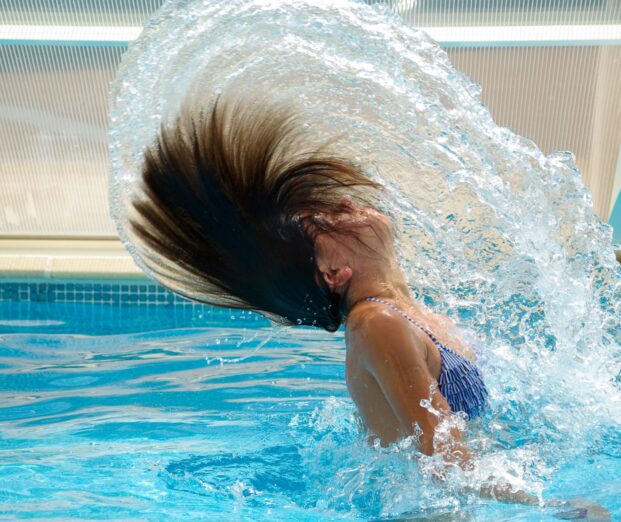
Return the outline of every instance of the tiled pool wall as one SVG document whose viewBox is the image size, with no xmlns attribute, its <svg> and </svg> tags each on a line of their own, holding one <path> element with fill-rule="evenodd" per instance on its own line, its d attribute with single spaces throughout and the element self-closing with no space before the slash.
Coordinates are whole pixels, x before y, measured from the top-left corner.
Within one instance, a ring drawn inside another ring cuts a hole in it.
<svg viewBox="0 0 621 522">
<path fill-rule="evenodd" d="M 199 303 L 177 296 L 158 284 L 145 280 L 64 280 L 44 278 L 31 278 L 19 280 L 0 278 L 0 334 L 19 331 L 24 328 L 46 328 L 47 333 L 80 332 L 99 334 L 140 331 L 158 329 L 213 326 L 237 328 L 269 326 L 269 322 L 261 315 L 253 311 L 222 308 Z"/>
<path fill-rule="evenodd" d="M 213 308 L 212 307 L 191 301 L 176 295 L 159 285 L 149 281 L 97 281 L 93 280 L 83 281 L 68 280 L 64 281 L 55 281 L 34 279 L 21 281 L 9 280 L 0 280 L 0 301 L 43 302 L 102 304 L 116 305 L 120 304 L 154 306 L 184 306 Z"/>
</svg>

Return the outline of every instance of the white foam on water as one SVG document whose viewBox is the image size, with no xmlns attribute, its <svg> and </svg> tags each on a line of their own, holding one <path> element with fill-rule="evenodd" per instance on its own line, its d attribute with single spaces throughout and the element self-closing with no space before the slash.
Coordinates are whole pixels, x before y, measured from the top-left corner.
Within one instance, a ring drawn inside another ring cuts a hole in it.
<svg viewBox="0 0 621 522">
<path fill-rule="evenodd" d="M 111 92 L 110 144 L 112 213 L 122 239 L 140 266 L 145 250 L 127 228 L 128 203 L 137 195 L 144 150 L 152 145 L 161 123 L 173 120 L 189 93 L 207 108 L 221 92 L 237 96 L 294 108 L 310 150 L 329 143 L 327 150 L 356 162 L 385 188 L 381 206 L 393 219 L 398 233 L 400 258 L 412 290 L 435 310 L 449 315 L 484 341 L 479 354 L 491 396 L 490 414 L 470 434 L 481 451 L 480 466 L 465 479 L 482 483 L 492 474 L 539 495 L 554 468 L 586 452 L 609 430 L 621 430 L 621 271 L 613 253 L 611 229 L 593 213 L 591 198 L 570 151 L 544 155 L 533 142 L 495 124 L 480 97 L 480 87 L 454 68 L 443 50 L 423 32 L 407 26 L 384 8 L 342 1 L 302 0 L 288 4 L 266 0 L 191 0 L 166 2 L 125 54 Z M 393 513 L 412 505 L 451 509 L 458 497 L 442 493 L 426 471 L 425 458 L 404 459 L 405 448 L 377 451 L 359 442 L 340 448 L 333 442 L 343 421 L 329 402 L 311 427 L 314 432 L 328 426 L 328 438 L 319 434 L 314 456 L 326 450 L 339 466 L 321 501 L 337 510 L 343 503 L 356 506 L 364 495 L 379 495 L 380 514 Z M 395 484 L 417 484 L 398 497 L 394 496 Z"/>
</svg>

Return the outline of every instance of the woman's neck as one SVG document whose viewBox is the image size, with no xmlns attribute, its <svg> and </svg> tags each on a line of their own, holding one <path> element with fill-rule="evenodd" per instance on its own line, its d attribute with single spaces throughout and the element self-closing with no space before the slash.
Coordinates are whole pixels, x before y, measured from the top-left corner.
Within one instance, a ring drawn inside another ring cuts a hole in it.
<svg viewBox="0 0 621 522">
<path fill-rule="evenodd" d="M 354 305 L 360 301 L 368 297 L 375 297 L 385 299 L 395 303 L 397 305 L 406 308 L 412 306 L 413 301 L 410 292 L 403 274 L 395 262 L 381 267 L 374 267 L 368 270 L 356 270 L 353 275 L 345 295 L 345 309 L 347 313 Z"/>
</svg>

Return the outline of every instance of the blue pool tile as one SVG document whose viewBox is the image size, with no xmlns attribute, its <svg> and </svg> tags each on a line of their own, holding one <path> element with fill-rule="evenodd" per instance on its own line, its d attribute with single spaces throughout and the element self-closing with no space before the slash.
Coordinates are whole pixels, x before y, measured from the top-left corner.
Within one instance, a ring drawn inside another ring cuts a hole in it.
<svg viewBox="0 0 621 522">
<path fill-rule="evenodd" d="M 162 286 L 153 283 L 145 284 L 132 284 L 125 282 L 104 283 L 91 281 L 79 281 L 55 282 L 34 280 L 20 282 L 0 280 L 0 301 L 15 301 L 43 303 L 48 302 L 99 304 L 110 306 L 120 306 L 124 304 L 134 304 L 141 307 L 184 307 L 192 309 L 201 309 L 207 306 L 186 299 L 172 293 Z"/>
</svg>

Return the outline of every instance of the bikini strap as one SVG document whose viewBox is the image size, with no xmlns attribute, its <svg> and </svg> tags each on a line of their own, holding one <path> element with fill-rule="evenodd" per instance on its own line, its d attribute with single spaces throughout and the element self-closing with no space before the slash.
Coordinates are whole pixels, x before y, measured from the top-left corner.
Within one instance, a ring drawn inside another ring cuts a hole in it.
<svg viewBox="0 0 621 522">
<path fill-rule="evenodd" d="M 416 326 L 425 333 L 429 336 L 436 346 L 441 347 L 445 347 L 443 343 L 437 339 L 433 333 L 426 328 L 420 323 L 408 315 L 408 314 L 392 303 L 388 301 L 381 298 L 375 297 L 365 297 L 357 302 L 364 300 L 372 302 L 377 302 L 382 303 L 386 305 L 401 315 L 410 322 Z"/>
</svg>

